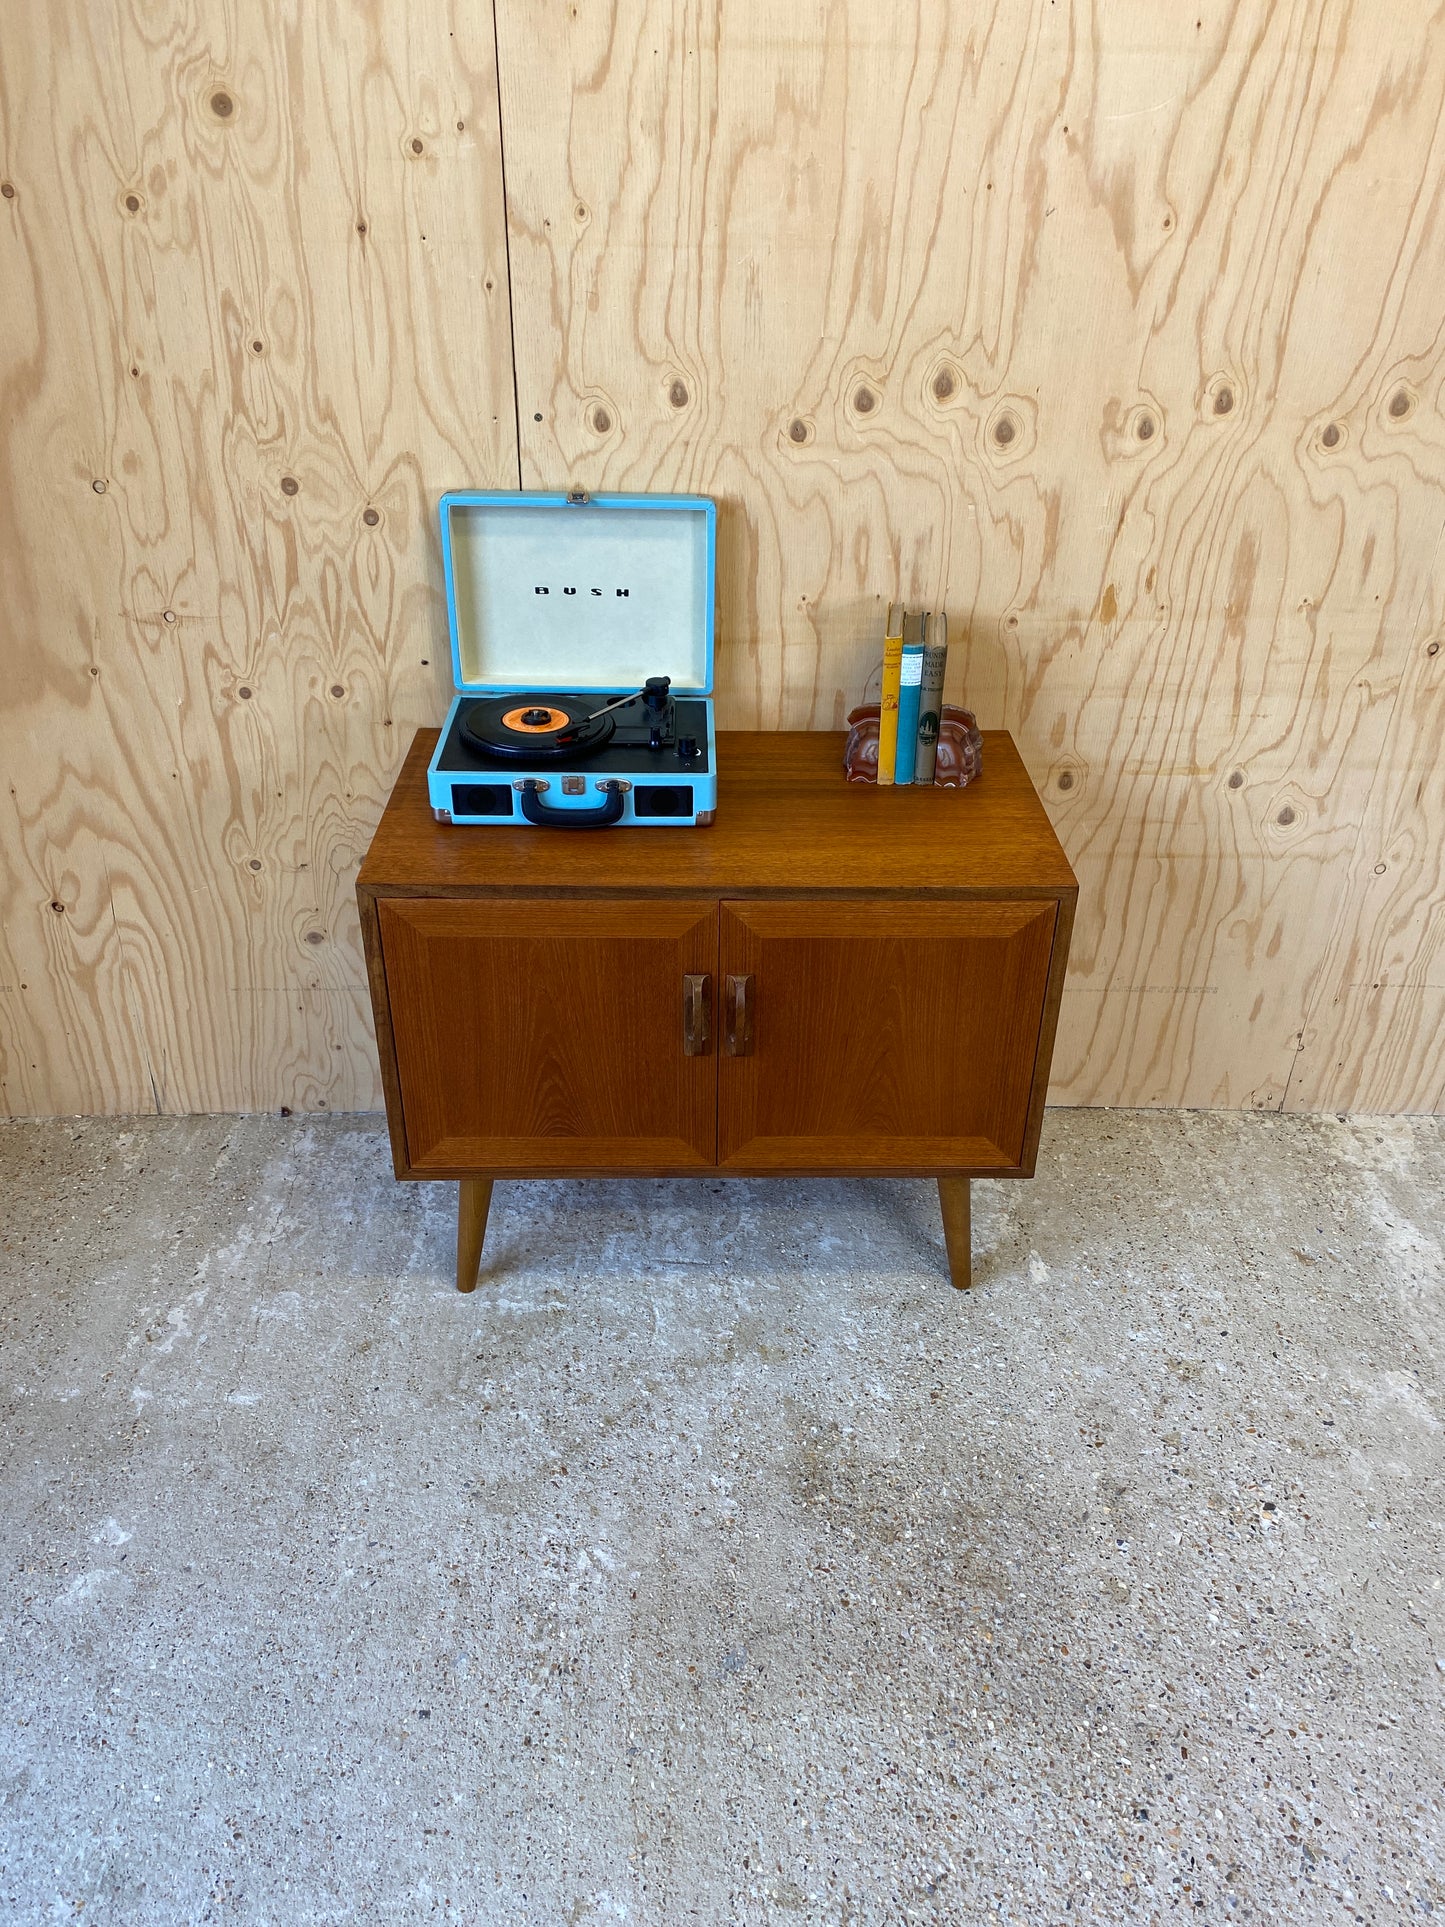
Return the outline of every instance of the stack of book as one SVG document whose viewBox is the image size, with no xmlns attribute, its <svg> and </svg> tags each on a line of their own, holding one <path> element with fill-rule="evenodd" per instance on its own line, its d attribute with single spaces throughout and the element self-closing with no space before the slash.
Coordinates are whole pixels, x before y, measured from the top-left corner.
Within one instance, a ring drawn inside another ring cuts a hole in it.
<svg viewBox="0 0 1445 1927">
<path fill-rule="evenodd" d="M 877 781 L 880 785 L 933 784 L 947 652 L 947 617 L 942 611 L 905 611 L 902 605 L 890 604 L 885 639 L 880 705 Z"/>
</svg>

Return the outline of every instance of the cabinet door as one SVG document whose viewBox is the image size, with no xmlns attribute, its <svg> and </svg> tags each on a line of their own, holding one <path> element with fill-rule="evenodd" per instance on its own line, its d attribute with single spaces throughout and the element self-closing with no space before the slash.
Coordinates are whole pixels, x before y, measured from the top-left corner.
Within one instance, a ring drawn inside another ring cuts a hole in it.
<svg viewBox="0 0 1445 1927">
<path fill-rule="evenodd" d="M 685 1047 L 685 976 L 716 973 L 717 905 L 711 902 L 383 899 L 379 906 L 384 965 L 410 1167 L 416 1174 L 562 1174 L 628 1170 L 672 1172 L 712 1166 L 716 1147 L 716 1069 L 711 1040 L 703 1047 L 695 1002 L 692 1012 L 693 1055 Z"/>
<path fill-rule="evenodd" d="M 908 904 L 799 901 L 729 902 L 722 907 L 719 1032 L 719 1164 L 757 1171 L 909 1171 L 922 1174 L 1019 1167 L 1037 1148 L 1026 1142 L 1056 913 L 1053 901 Z"/>
</svg>

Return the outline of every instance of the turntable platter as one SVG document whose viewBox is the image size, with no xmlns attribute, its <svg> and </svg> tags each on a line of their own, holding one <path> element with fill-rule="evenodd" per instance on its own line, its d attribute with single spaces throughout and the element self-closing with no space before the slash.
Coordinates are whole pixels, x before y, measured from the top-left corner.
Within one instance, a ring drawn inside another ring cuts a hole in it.
<svg viewBox="0 0 1445 1927">
<path fill-rule="evenodd" d="M 461 737 L 471 748 L 489 754 L 528 760 L 558 760 L 597 749 L 611 739 L 615 726 L 613 714 L 592 715 L 597 700 L 548 692 L 541 694 L 514 693 L 502 697 L 477 699 L 465 706 L 460 719 Z"/>
</svg>

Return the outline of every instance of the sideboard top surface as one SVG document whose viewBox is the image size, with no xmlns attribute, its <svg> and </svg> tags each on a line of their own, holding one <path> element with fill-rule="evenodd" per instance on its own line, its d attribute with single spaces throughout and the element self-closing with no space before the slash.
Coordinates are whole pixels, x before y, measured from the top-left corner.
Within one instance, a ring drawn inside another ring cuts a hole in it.
<svg viewBox="0 0 1445 1927">
<path fill-rule="evenodd" d="M 733 894 L 1072 895 L 1077 887 L 1071 868 L 1008 732 L 984 732 L 983 776 L 966 790 L 849 784 L 844 777 L 842 732 L 721 732 L 718 737 L 719 799 L 715 823 L 704 827 L 627 827 L 588 832 L 440 825 L 431 817 L 424 776 L 437 731 L 422 729 L 414 740 L 359 875 L 359 888 L 378 893 L 617 891 L 722 896 Z"/>
</svg>

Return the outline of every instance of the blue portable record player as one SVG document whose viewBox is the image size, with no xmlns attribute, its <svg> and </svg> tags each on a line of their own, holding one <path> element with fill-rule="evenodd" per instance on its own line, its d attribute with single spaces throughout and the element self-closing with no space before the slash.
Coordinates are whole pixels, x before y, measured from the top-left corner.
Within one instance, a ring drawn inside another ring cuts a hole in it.
<svg viewBox="0 0 1445 1927">
<path fill-rule="evenodd" d="M 712 697 L 716 509 L 712 499 L 696 496 L 454 492 L 441 497 L 440 516 L 454 679 L 457 691 L 428 771 L 428 794 L 437 820 L 459 824 L 528 824 L 566 829 L 711 823 L 716 805 L 716 750 Z"/>
</svg>

